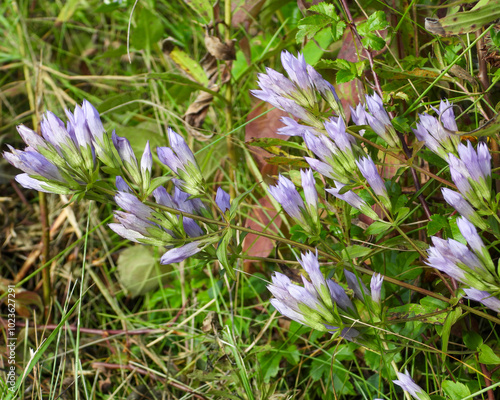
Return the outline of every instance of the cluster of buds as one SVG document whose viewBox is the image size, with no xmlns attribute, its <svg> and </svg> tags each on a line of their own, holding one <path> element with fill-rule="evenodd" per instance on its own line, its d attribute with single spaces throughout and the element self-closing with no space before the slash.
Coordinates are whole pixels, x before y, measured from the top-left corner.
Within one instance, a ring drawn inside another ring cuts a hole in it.
<svg viewBox="0 0 500 400">
<path fill-rule="evenodd" d="M 446 160 L 449 154 L 457 154 L 457 149 L 460 142 L 460 137 L 455 134 L 457 127 L 453 110 L 453 105 L 446 100 L 440 102 L 439 110 L 433 108 L 435 112 L 439 115 L 439 119 L 426 113 L 419 115 L 419 121 L 417 124 L 417 129 L 412 129 L 419 141 L 424 141 L 426 146 L 433 152 L 442 158 Z"/>
<path fill-rule="evenodd" d="M 165 247 L 169 249 L 161 258 L 160 263 L 165 264 L 179 262 L 198 253 L 220 239 L 218 235 L 210 235 L 193 219 L 186 216 L 171 212 L 167 210 L 178 210 L 191 215 L 206 215 L 208 211 L 200 199 L 192 198 L 186 193 L 175 187 L 173 197 L 168 193 L 164 187 L 160 186 L 152 192 L 158 207 L 153 208 L 143 203 L 134 195 L 126 191 L 119 191 L 115 197 L 116 204 L 126 211 L 115 211 L 115 217 L 119 223 L 108 224 L 110 228 L 124 238 L 139 243 Z M 229 195 L 219 187 L 215 201 L 221 211 L 229 208 Z"/>
<path fill-rule="evenodd" d="M 150 149 L 149 140 L 147 143 L 144 150 L 139 167 L 138 163 L 130 142 L 126 138 L 117 136 L 113 130 L 112 137 L 112 141 L 117 151 L 122 163 L 123 172 L 125 172 L 129 181 L 134 182 L 136 186 L 140 188 L 141 193 L 145 196 L 148 194 L 151 184 L 152 167 L 153 163 L 152 154 Z"/>
<path fill-rule="evenodd" d="M 317 117 L 319 113 L 318 106 L 318 97 L 322 97 L 337 115 L 341 115 L 342 109 L 339 99 L 332 85 L 327 81 L 311 66 L 306 63 L 303 54 L 300 54 L 296 57 L 284 50 L 281 55 L 281 59 L 283 66 L 291 79 L 287 78 L 282 74 L 270 68 L 266 68 L 266 74 L 259 74 L 258 84 L 262 90 L 253 90 L 252 93 L 256 97 L 269 103 L 277 108 L 289 113 L 314 127 L 322 127 L 321 119 Z"/>
<path fill-rule="evenodd" d="M 169 128 L 168 133 L 170 147 L 158 147 L 159 160 L 169 167 L 176 176 L 172 181 L 175 186 L 172 196 L 162 187 L 152 181 L 152 171 L 153 159 L 150 146 L 148 141 L 139 164 L 129 140 L 112 133 L 111 138 L 106 133 L 97 110 L 86 100 L 82 106 L 76 106 L 74 113 L 66 111 L 68 119 L 66 125 L 50 111 L 46 113 L 41 123 L 42 136 L 24 126 L 19 126 L 18 131 L 28 147 L 23 151 L 12 148 L 3 155 L 9 162 L 25 172 L 15 178 L 22 186 L 40 191 L 59 194 L 80 194 L 103 201 L 112 193 L 104 183 L 99 183 L 99 161 L 114 171 L 121 171 L 122 175 L 116 177 L 117 192 L 113 200 L 125 211 L 115 211 L 116 223 L 110 224 L 110 228 L 122 237 L 138 243 L 165 247 L 169 250 L 161 257 L 161 264 L 179 262 L 205 249 L 208 255 L 215 256 L 215 252 L 209 245 L 220 240 L 220 233 L 209 227 L 202 228 L 191 216 L 213 217 L 210 211 L 198 197 L 208 196 L 204 181 L 194 155 L 182 137 Z M 215 203 L 223 215 L 230 208 L 229 195 L 219 188 L 216 196 Z M 150 194 L 156 199 L 156 206 L 145 204 Z"/>
<path fill-rule="evenodd" d="M 500 313 L 500 300 L 490 293 L 500 293 L 500 278 L 495 270 L 495 267 L 487 248 L 478 234 L 476 228 L 465 218 L 462 217 L 457 219 L 458 228 L 470 247 L 470 249 L 465 245 L 453 239 L 444 240 L 437 237 L 432 237 L 433 246 L 428 249 L 428 258 L 426 264 L 441 271 L 471 288 L 464 290 L 468 298 L 479 301 L 488 307 Z"/>
<path fill-rule="evenodd" d="M 491 156 L 486 143 L 480 143 L 475 150 L 469 140 L 466 145 L 460 143 L 457 147 L 459 157 L 452 154 L 448 154 L 447 161 L 449 165 L 452 179 L 460 192 L 468 202 L 478 209 L 486 208 L 491 199 Z"/>
<path fill-rule="evenodd" d="M 354 329 L 348 322 L 361 317 L 355 304 L 349 297 L 344 288 L 332 280 L 326 279 L 320 270 L 317 254 L 307 252 L 297 259 L 307 273 L 311 281 L 302 276 L 303 286 L 293 283 L 286 275 L 276 272 L 268 288 L 275 298 L 271 299 L 271 304 L 283 315 L 297 322 L 317 330 L 335 333 L 340 331 L 340 335 L 348 340 L 353 340 L 361 334 L 360 330 Z M 358 300 L 375 304 L 379 307 L 381 295 L 382 278 L 379 274 L 372 277 L 371 292 L 359 281 L 353 273 L 345 271 L 346 278 L 348 285 L 353 291 Z"/>
<path fill-rule="evenodd" d="M 269 193 L 275 198 L 277 202 L 281 204 L 286 213 L 291 217 L 309 233 L 314 236 L 318 236 L 320 231 L 320 225 L 318 207 L 318 197 L 315 185 L 314 177 L 312 172 L 309 168 L 308 170 L 301 170 L 301 174 L 302 186 L 304 191 L 305 203 L 292 181 L 285 177 L 280 175 L 276 186 L 270 186 Z"/>
<path fill-rule="evenodd" d="M 178 178 L 173 180 L 174 184 L 183 191 L 193 196 L 200 196 L 206 192 L 205 187 L 206 186 L 199 167 L 193 153 L 183 138 L 169 127 L 168 132 L 170 147 L 158 147 L 157 152 L 159 160 L 164 164 L 169 167 Z"/>
<path fill-rule="evenodd" d="M 16 180 L 24 187 L 48 193 L 67 194 L 74 192 L 83 192 L 97 180 L 97 169 L 96 156 L 109 166 L 116 167 L 117 163 L 112 151 L 109 139 L 105 132 L 97 111 L 88 101 L 84 101 L 81 107 L 77 105 L 74 112 L 66 111 L 68 119 L 66 125 L 50 111 L 45 114 L 41 123 L 41 136 L 32 130 L 22 125 L 18 126 L 18 132 L 28 147 L 23 151 L 14 149 L 9 145 L 10 153 L 5 152 L 4 156 L 12 165 L 26 172 L 16 176 Z"/>
<path fill-rule="evenodd" d="M 332 106 L 339 116 L 323 120 L 309 115 L 304 117 L 304 111 L 318 108 L 317 97 L 314 93 L 314 88 L 320 91 L 325 99 L 329 98 L 336 105 L 338 101 L 333 87 L 310 66 L 305 61 L 303 55 L 299 54 L 297 58 L 285 51 L 282 55 L 282 63 L 291 80 L 269 68 L 266 74 L 259 75 L 259 84 L 262 90 L 252 91 L 255 96 L 305 121 L 308 125 L 303 125 L 289 117 L 282 117 L 285 126 L 279 129 L 278 133 L 293 136 L 301 136 L 306 146 L 317 158 L 305 157 L 306 161 L 312 169 L 327 178 L 333 180 L 336 188 L 326 189 L 336 197 L 348 203 L 373 219 L 379 218 L 367 203 L 351 190 L 344 193 L 343 187 L 353 183 L 353 179 L 357 176 L 360 182 L 367 183 L 387 210 L 391 211 L 391 202 L 383 181 L 378 172 L 374 162 L 356 142 L 355 138 L 347 132 L 342 113 Z M 355 123 L 362 125 L 369 124 L 392 147 L 397 146 L 398 138 L 379 95 L 366 96 L 367 112 L 361 104 L 352 113 Z M 304 224 L 305 220 L 303 203 L 292 184 L 286 182 L 281 176 L 277 186 L 270 191 L 275 198 L 298 223 Z M 285 107 L 285 105 L 293 102 L 294 106 Z M 300 113 L 296 111 L 296 107 L 300 109 Z"/>
<path fill-rule="evenodd" d="M 387 112 L 384 108 L 383 102 L 379 95 L 375 93 L 372 95 L 365 95 L 367 109 L 360 103 L 354 110 L 351 106 L 351 115 L 354 123 L 359 126 L 368 124 L 376 134 L 382 138 L 390 147 L 398 147 L 399 139 Z"/>
<path fill-rule="evenodd" d="M 312 168 L 323 175 L 327 177 L 347 184 L 351 179 L 353 174 L 356 170 L 356 155 L 360 153 L 360 149 L 356 145 L 354 138 L 346 132 L 345 124 L 342 118 L 333 118 L 323 124 L 328 136 L 322 135 L 317 136 L 312 133 L 306 131 L 303 135 L 304 141 L 308 149 L 317 156 L 319 160 L 305 156 L 305 159 Z"/>
</svg>

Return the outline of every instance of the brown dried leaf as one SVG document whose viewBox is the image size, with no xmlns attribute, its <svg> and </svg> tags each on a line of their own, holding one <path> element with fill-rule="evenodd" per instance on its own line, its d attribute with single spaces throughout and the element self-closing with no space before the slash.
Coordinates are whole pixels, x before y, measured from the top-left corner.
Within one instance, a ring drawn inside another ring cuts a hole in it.
<svg viewBox="0 0 500 400">
<path fill-rule="evenodd" d="M 206 34 L 205 37 L 205 45 L 209 53 L 213 56 L 218 60 L 236 60 L 235 53 L 235 40 L 224 43 L 217 37 Z"/>
<path fill-rule="evenodd" d="M 34 307 L 38 308 L 38 312 L 43 313 L 43 302 L 41 298 L 37 293 L 30 291 L 22 291 L 16 293 L 15 305 L 16 311 L 18 315 L 24 318 L 30 318 L 32 314 L 32 310 Z"/>
<path fill-rule="evenodd" d="M 279 228 L 282 223 L 281 217 L 277 216 L 277 212 L 267 196 L 266 197 L 260 198 L 258 206 L 252 209 L 248 217 L 245 222 L 244 226 L 259 231 L 264 231 L 263 226 L 268 227 L 264 230 L 267 232 L 277 233 L 275 225 Z M 249 256 L 260 257 L 268 257 L 276 244 L 273 240 L 253 234 L 248 234 L 243 241 L 243 252 Z M 253 262 L 251 261 L 245 261 L 244 270 L 249 271 Z M 274 218 L 274 224 L 269 222 Z M 269 217 L 265 214 L 264 210 L 266 211 Z"/>
<path fill-rule="evenodd" d="M 281 117 L 289 115 L 287 113 L 275 108 L 264 115 L 247 124 L 245 128 L 245 141 L 247 142 L 253 139 L 268 138 L 278 138 L 287 140 L 287 136 L 280 135 L 276 134 L 278 129 L 285 125 L 280 121 Z M 254 158 L 258 165 L 261 172 L 268 163 L 265 158 L 270 156 L 270 153 L 261 148 L 252 146 L 247 146 L 252 152 Z M 261 102 L 252 109 L 247 118 L 247 121 L 250 121 L 273 107 L 267 103 Z"/>
<path fill-rule="evenodd" d="M 238 27 L 242 24 L 247 30 L 251 23 L 258 15 L 261 9 L 265 2 L 265 0 L 247 0 L 233 6 L 233 15 L 231 21 L 231 25 L 234 27 Z"/>
</svg>

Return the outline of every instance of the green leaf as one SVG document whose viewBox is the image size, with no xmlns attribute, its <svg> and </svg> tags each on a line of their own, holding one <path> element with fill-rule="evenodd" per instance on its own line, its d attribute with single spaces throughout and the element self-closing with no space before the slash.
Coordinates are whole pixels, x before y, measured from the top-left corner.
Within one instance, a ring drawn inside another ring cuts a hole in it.
<svg viewBox="0 0 500 400">
<path fill-rule="evenodd" d="M 442 348 L 441 346 L 443 361 L 447 356 L 449 337 L 451 332 L 451 328 L 462 314 L 462 309 L 459 307 L 457 307 L 452 311 L 447 316 L 440 335 L 442 339 Z"/>
<path fill-rule="evenodd" d="M 253 191 L 256 186 L 260 184 L 257 182 L 249 189 L 235 198 L 231 203 L 230 212 L 229 210 L 229 215 L 230 221 L 236 214 L 236 213 L 239 209 L 241 203 L 245 198 L 249 194 Z"/>
<path fill-rule="evenodd" d="M 340 40 L 343 36 L 346 26 L 345 22 L 341 21 L 337 23 L 333 22 L 332 23 L 331 31 L 334 42 L 335 41 Z"/>
<path fill-rule="evenodd" d="M 376 11 L 375 13 L 371 14 L 367 20 L 357 26 L 358 33 L 362 36 L 365 36 L 375 31 L 385 29 L 388 25 L 384 11 Z"/>
<path fill-rule="evenodd" d="M 168 182 L 171 178 L 170 176 L 161 176 L 153 179 L 152 180 L 149 188 L 148 189 L 147 196 L 151 195 L 152 192 L 160 186 Z"/>
<path fill-rule="evenodd" d="M 296 41 L 301 42 L 304 38 L 313 39 L 320 31 L 329 26 L 331 26 L 330 31 L 334 41 L 336 41 L 342 38 L 346 25 L 344 21 L 341 21 L 335 10 L 334 6 L 332 4 L 320 3 L 309 8 L 310 11 L 318 13 L 316 14 L 308 16 L 299 21 L 298 26 L 298 31 L 296 35 Z"/>
<path fill-rule="evenodd" d="M 481 336 L 477 333 L 472 331 L 469 331 L 465 332 L 463 337 L 464 343 L 467 347 L 470 350 L 475 351 L 483 344 L 483 340 Z"/>
<path fill-rule="evenodd" d="M 335 21 L 339 21 L 339 17 L 335 11 L 333 4 L 329 4 L 323 2 L 312 6 L 307 10 L 312 11 L 324 15 Z"/>
<path fill-rule="evenodd" d="M 169 55 L 176 64 L 177 64 L 193 78 L 198 82 L 204 85 L 208 85 L 208 80 L 207 76 L 202 67 L 199 63 L 190 57 L 187 53 L 176 47 L 171 51 Z"/>
<path fill-rule="evenodd" d="M 136 245 L 123 250 L 117 260 L 117 267 L 118 277 L 122 286 L 128 290 L 134 298 L 135 297 L 147 293 L 157 288 L 159 284 L 158 272 L 166 271 L 170 268 L 167 266 L 157 266 L 158 262 L 158 257 L 154 256 L 150 246 Z"/>
<path fill-rule="evenodd" d="M 298 43 L 302 42 L 305 38 L 312 39 L 316 34 L 327 26 L 331 21 L 331 19 L 323 15 L 318 14 L 305 17 L 299 22 L 298 27 L 298 31 L 296 35 L 296 40 Z"/>
<path fill-rule="evenodd" d="M 376 221 L 370 225 L 366 230 L 366 234 L 371 235 L 375 235 L 380 234 L 386 231 L 391 228 L 391 225 L 387 223 L 379 221 Z"/>
<path fill-rule="evenodd" d="M 437 214 L 435 214 L 431 216 L 431 221 L 428 222 L 427 227 L 427 234 L 428 236 L 432 236 L 436 234 L 437 232 L 441 230 L 449 227 L 448 221 L 446 217 L 443 215 Z"/>
<path fill-rule="evenodd" d="M 361 41 L 363 45 L 367 48 L 377 51 L 382 49 L 384 48 L 386 43 L 385 40 L 372 33 L 368 33 Z"/>
<path fill-rule="evenodd" d="M 500 357 L 495 354 L 495 353 L 489 346 L 485 344 L 481 344 L 479 347 L 479 362 L 485 364 L 500 364 Z"/>
<path fill-rule="evenodd" d="M 442 382 L 442 387 L 445 392 L 450 398 L 452 400 L 460 400 L 467 397 L 471 394 L 469 388 L 465 385 L 459 382 L 455 382 L 447 380 Z"/>
<path fill-rule="evenodd" d="M 164 36 L 164 28 L 162 22 L 159 18 L 146 8 L 142 8 L 137 17 L 137 27 L 131 31 L 131 45 L 135 50 L 149 49 Z"/>
<path fill-rule="evenodd" d="M 234 280 L 236 279 L 235 273 L 233 268 L 228 259 L 227 255 L 228 251 L 227 249 L 230 241 L 232 237 L 232 229 L 228 228 L 227 229 L 222 239 L 219 243 L 216 253 L 218 259 L 221 264 L 228 275 Z"/>
<path fill-rule="evenodd" d="M 337 84 L 349 82 L 357 77 L 357 75 L 356 73 L 351 71 L 352 70 L 339 70 L 336 75 L 336 80 Z"/>
<path fill-rule="evenodd" d="M 274 377 L 278 374 L 279 370 L 279 366 L 282 359 L 285 353 L 281 351 L 273 349 L 270 351 L 265 351 L 270 346 L 266 346 L 257 350 L 257 359 L 259 366 L 260 371 L 263 375 L 264 382 L 269 383 L 270 379 Z M 288 347 L 290 348 L 297 347 L 293 345 Z M 290 358 L 293 360 L 293 356 Z"/>
<path fill-rule="evenodd" d="M 345 260 L 350 260 L 354 258 L 361 257 L 363 257 L 371 253 L 373 251 L 370 248 L 358 245 L 352 245 L 342 250 L 342 258 Z"/>
</svg>

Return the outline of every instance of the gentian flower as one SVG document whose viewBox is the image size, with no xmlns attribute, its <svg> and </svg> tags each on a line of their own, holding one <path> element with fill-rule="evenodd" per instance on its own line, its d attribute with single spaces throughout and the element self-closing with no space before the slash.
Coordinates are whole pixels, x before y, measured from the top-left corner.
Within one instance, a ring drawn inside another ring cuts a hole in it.
<svg viewBox="0 0 500 400">
<path fill-rule="evenodd" d="M 4 157 L 12 164 L 26 173 L 17 176 L 16 179 L 22 186 L 50 193 L 68 194 L 74 192 L 80 192 L 87 189 L 87 185 L 92 184 L 95 179 L 97 138 L 101 138 L 104 144 L 106 136 L 97 111 L 85 100 L 82 108 L 76 105 L 74 113 L 66 111 L 68 119 L 66 126 L 59 118 L 49 111 L 43 116 L 41 123 L 42 136 L 22 125 L 18 127 L 18 131 L 28 147 L 23 151 L 14 149 L 9 146 L 10 152 L 5 152 Z M 107 158 L 113 157 L 109 145 Z"/>
<path fill-rule="evenodd" d="M 316 136 L 306 131 L 303 136 L 307 148 L 311 151 L 321 160 L 322 164 L 315 162 L 310 162 L 311 158 L 305 157 L 306 160 L 310 165 L 314 169 L 328 177 L 343 183 L 347 183 L 351 180 L 353 173 L 357 170 L 354 156 L 352 150 L 342 151 L 334 142 L 324 135 Z"/>
<path fill-rule="evenodd" d="M 217 191 L 215 201 L 220 210 L 225 214 L 226 210 L 230 210 L 231 205 L 230 204 L 230 197 L 228 193 L 224 191 L 220 186 Z"/>
<path fill-rule="evenodd" d="M 169 127 L 168 132 L 170 147 L 158 147 L 157 151 L 160 161 L 171 169 L 180 179 L 173 181 L 175 185 L 185 192 L 197 197 L 205 192 L 205 183 L 195 157 L 183 138 Z"/>
<path fill-rule="evenodd" d="M 380 200 L 388 210 L 391 210 L 391 202 L 386 188 L 384 182 L 380 176 L 376 166 L 371 158 L 368 156 L 363 158 L 355 162 L 361 173 Z"/>
<path fill-rule="evenodd" d="M 487 267 L 476 254 L 469 250 L 467 246 L 453 239 L 444 240 L 434 236 L 432 238 L 433 245 L 427 250 L 428 256 L 426 264 L 443 272 L 455 279 L 467 285 L 480 290 L 490 290 L 495 287 L 495 278 L 489 271 Z"/>
<path fill-rule="evenodd" d="M 370 286 L 371 297 L 374 303 L 380 304 L 381 300 L 381 291 L 384 277 L 380 274 L 373 274 L 371 279 Z"/>
<path fill-rule="evenodd" d="M 307 206 L 304 202 L 292 181 L 285 177 L 280 175 L 276 186 L 269 186 L 269 192 L 283 208 L 287 214 L 291 217 L 308 232 L 314 235 L 318 234 L 319 230 L 319 221 L 316 190 L 314 184 L 314 179 L 312 175 L 312 170 L 301 172 L 302 178 L 302 183 L 305 194 Z"/>
<path fill-rule="evenodd" d="M 404 390 L 408 392 L 415 400 L 430 400 L 429 396 L 421 387 L 417 385 L 411 377 L 407 370 L 403 373 L 397 372 L 398 380 L 394 380 L 393 382 Z"/>
<path fill-rule="evenodd" d="M 309 126 L 300 124 L 292 118 L 288 117 L 282 117 L 281 120 L 285 125 L 285 126 L 278 129 L 277 132 L 278 134 L 292 136 L 303 136 L 306 131 L 316 136 L 321 134 L 313 128 Z"/>
<path fill-rule="evenodd" d="M 218 236 L 205 237 L 205 232 L 194 219 L 185 216 L 181 218 L 176 214 L 161 210 L 156 210 L 144 204 L 132 193 L 120 191 L 115 197 L 116 204 L 125 211 L 115 211 L 115 217 L 119 223 L 109 224 L 110 228 L 122 237 L 138 243 L 167 247 L 169 250 L 162 256 L 160 263 L 165 264 L 179 262 L 201 251 L 209 245 L 219 240 Z M 200 214 L 206 209 L 200 199 L 191 199 L 188 194 L 175 187 L 173 197 L 168 193 L 162 185 L 153 191 L 153 195 L 157 204 L 171 208 L 191 214 Z"/>
<path fill-rule="evenodd" d="M 287 51 L 283 51 L 281 57 L 282 64 L 290 79 L 270 68 L 266 68 L 266 74 L 258 74 L 258 83 L 261 90 L 253 90 L 252 94 L 256 97 L 298 118 L 303 120 L 314 127 L 322 128 L 322 124 L 312 111 L 316 109 L 318 101 L 317 98 L 319 94 L 337 114 L 342 114 L 342 109 L 338 97 L 332 85 L 328 82 L 311 66 L 306 63 L 303 55 L 299 53 L 296 58 Z"/>
<path fill-rule="evenodd" d="M 442 188 L 442 193 L 445 200 L 448 204 L 452 207 L 462 216 L 479 228 L 484 230 L 488 229 L 488 225 L 486 223 L 476 212 L 469 203 L 465 200 L 461 194 L 447 188 Z"/>
<path fill-rule="evenodd" d="M 357 209 L 372 219 L 377 220 L 379 219 L 378 215 L 371 208 L 361 197 L 350 190 L 342 194 L 339 193 L 345 185 L 339 182 L 335 181 L 336 188 L 325 189 L 328 192 L 337 198 L 346 202 L 353 207 Z"/>
<path fill-rule="evenodd" d="M 450 152 L 446 159 L 450 166 L 450 171 L 452 179 L 463 196 L 475 207 L 479 209 L 483 207 L 485 201 L 487 204 L 491 199 L 491 156 L 487 147 L 483 142 L 479 144 L 476 152 L 469 140 L 466 146 L 460 143 L 457 148 L 460 159 Z"/>
<path fill-rule="evenodd" d="M 378 94 L 374 93 L 373 95 L 365 95 L 368 112 L 361 106 L 359 104 L 355 110 L 351 108 L 351 114 L 356 125 L 364 125 L 368 124 L 378 136 L 385 140 L 390 147 L 398 147 L 399 139 L 395 130 L 390 120 L 388 113 L 385 111 L 382 100 Z"/>
<path fill-rule="evenodd" d="M 462 235 L 466 240 L 468 244 L 483 264 L 490 272 L 490 273 L 496 274 L 495 266 L 487 249 L 482 240 L 478 234 L 476 229 L 473 224 L 469 222 L 466 218 L 462 217 L 456 220 L 459 229 Z"/>
<path fill-rule="evenodd" d="M 449 153 L 457 155 L 457 148 L 460 143 L 460 137 L 452 133 L 458 130 L 452 106 L 447 100 L 441 102 L 439 111 L 433 108 L 440 116 L 440 120 L 426 113 L 419 115 L 420 121 L 417 126 L 413 131 L 419 141 L 424 141 L 426 145 L 430 150 L 445 160 Z"/>
<path fill-rule="evenodd" d="M 489 292 L 479 290 L 472 288 L 464 289 L 468 299 L 475 301 L 480 302 L 487 307 L 496 312 L 500 314 L 500 299 L 491 295 Z"/>
<path fill-rule="evenodd" d="M 137 160 L 129 140 L 124 137 L 118 137 L 114 131 L 112 133 L 112 141 L 115 147 L 122 162 L 124 168 L 128 173 L 136 184 L 142 187 L 142 177 Z"/>
<path fill-rule="evenodd" d="M 336 304 L 338 312 L 344 315 L 358 316 L 355 308 L 343 289 L 337 284 L 330 280 L 326 280 L 320 270 L 317 255 L 311 252 L 307 252 L 297 259 L 310 276 L 311 282 L 302 276 L 304 286 L 295 285 L 287 276 L 276 272 L 272 279 L 272 284 L 268 285 L 269 290 L 275 297 L 270 303 L 282 314 L 300 323 L 317 330 L 335 333 L 339 331 L 338 326 L 344 324 L 334 311 Z M 340 329 L 341 335 L 349 340 L 353 340 L 359 333 L 355 328 Z"/>
</svg>

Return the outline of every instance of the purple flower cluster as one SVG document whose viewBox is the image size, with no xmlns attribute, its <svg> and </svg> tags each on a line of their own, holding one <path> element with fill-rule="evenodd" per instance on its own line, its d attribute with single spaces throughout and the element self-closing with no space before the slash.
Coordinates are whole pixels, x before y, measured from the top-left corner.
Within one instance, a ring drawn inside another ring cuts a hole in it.
<svg viewBox="0 0 500 400">
<path fill-rule="evenodd" d="M 460 143 L 460 137 L 453 133 L 457 131 L 457 127 L 453 110 L 453 105 L 446 100 L 440 102 L 439 111 L 433 107 L 435 112 L 439 115 L 439 119 L 426 113 L 418 115 L 420 120 L 417 124 L 417 128 L 412 130 L 419 141 L 424 141 L 427 147 L 442 158 L 446 159 L 450 153 L 457 154 L 457 148 Z"/>
<path fill-rule="evenodd" d="M 464 289 L 469 298 L 480 302 L 496 311 L 500 302 L 500 300 L 490 295 L 490 292 L 498 293 L 500 290 L 500 280 L 495 270 L 495 266 L 487 249 L 473 224 L 463 217 L 456 220 L 461 234 L 466 240 L 470 247 L 470 249 L 465 245 L 453 239 L 444 240 L 437 237 L 432 237 L 433 246 L 428 249 L 428 258 L 426 264 L 443 272 L 462 283 L 471 287 L 471 289 Z"/>
<path fill-rule="evenodd" d="M 170 147 L 158 147 L 157 152 L 159 160 L 171 169 L 178 179 L 173 180 L 174 184 L 182 190 L 194 196 L 199 196 L 205 193 L 205 183 L 194 155 L 182 136 L 178 134 L 169 127 L 168 132 Z"/>
<path fill-rule="evenodd" d="M 280 175 L 276 186 L 270 186 L 269 193 L 275 198 L 277 202 L 281 204 L 286 213 L 291 217 L 307 231 L 313 235 L 318 235 L 320 229 L 318 207 L 318 197 L 315 185 L 314 175 L 310 169 L 301 171 L 302 185 L 304 191 L 305 203 L 292 181 L 285 177 Z"/>
<path fill-rule="evenodd" d="M 194 219 L 185 216 L 181 218 L 176 214 L 161 210 L 156 210 L 142 203 L 137 197 L 126 190 L 128 188 L 121 186 L 126 191 L 119 191 L 115 197 L 116 204 L 126 211 L 115 211 L 115 217 L 119 223 L 109 224 L 110 228 L 121 236 L 134 242 L 159 246 L 164 246 L 170 249 L 161 258 L 161 264 L 167 264 L 181 261 L 201 251 L 208 245 L 217 241 L 218 237 L 208 237 L 205 232 Z M 175 187 L 173 197 L 168 193 L 164 187 L 160 186 L 153 191 L 153 195 L 158 205 L 196 215 L 204 214 L 206 208 L 200 199 L 191 199 L 188 194 Z M 229 205 L 229 196 L 220 187 L 216 201 L 218 206 L 222 209 Z M 180 243 L 180 247 L 172 248 Z"/>
<path fill-rule="evenodd" d="M 490 202 L 491 198 L 491 156 L 486 143 L 480 143 L 476 150 L 468 140 L 466 145 L 459 143 L 457 149 L 459 157 L 450 153 L 447 157 L 447 162 L 449 163 L 451 176 L 453 181 L 462 195 L 475 207 L 479 209 L 483 208 L 485 204 Z"/>
<path fill-rule="evenodd" d="M 343 287 L 332 280 L 326 280 L 320 270 L 317 254 L 307 252 L 297 259 L 309 276 L 310 281 L 302 275 L 303 287 L 293 283 L 286 275 L 276 272 L 272 279 L 272 284 L 268 285 L 269 291 L 276 297 L 271 300 L 271 304 L 283 315 L 293 320 L 317 330 L 334 333 L 345 325 L 341 316 L 360 317 L 356 307 L 346 293 Z M 356 276 L 349 271 L 345 271 L 348 285 L 354 292 L 357 298 L 363 301 L 372 301 L 380 304 L 380 293 L 382 285 L 382 279 L 380 275 L 373 277 L 371 286 L 372 290 L 371 294 L 362 283 L 358 283 Z M 342 328 L 340 335 L 349 340 L 356 338 L 361 333 L 353 328 Z"/>
<path fill-rule="evenodd" d="M 367 109 L 360 104 L 354 109 L 351 106 L 351 113 L 353 121 L 356 125 L 369 125 L 377 135 L 381 137 L 390 147 L 398 147 L 399 139 L 387 112 L 384 108 L 383 102 L 378 94 L 374 93 L 373 95 L 365 95 Z"/>
<path fill-rule="evenodd" d="M 335 182 L 336 188 L 329 189 L 330 193 L 365 213 L 374 219 L 378 219 L 377 215 L 361 198 L 351 191 L 346 194 L 339 193 L 344 185 L 350 184 L 356 176 L 366 181 L 376 195 L 387 209 L 391 210 L 391 203 L 383 181 L 373 161 L 357 143 L 354 137 L 347 132 L 338 99 L 332 86 L 326 81 L 307 63 L 300 53 L 296 58 L 286 51 L 282 52 L 282 64 L 290 79 L 271 69 L 267 69 L 267 74 L 259 74 L 260 90 L 252 91 L 255 96 L 281 109 L 289 112 L 297 118 L 303 120 L 311 126 L 301 124 L 289 117 L 281 118 L 285 125 L 277 133 L 294 136 L 301 136 L 304 140 L 306 147 L 318 158 L 304 157 L 312 169 Z M 368 112 L 361 105 L 352 111 L 354 122 L 360 125 L 370 124 L 374 130 L 388 142 L 390 146 L 396 147 L 398 140 L 397 135 L 378 95 L 366 96 Z M 271 193 L 295 220 L 303 224 L 305 219 L 299 209 L 303 209 L 300 197 L 291 183 L 283 180 L 276 188 L 271 189 Z M 339 116 L 322 121 L 314 116 L 312 110 L 317 108 L 317 97 L 314 90 L 319 91 Z"/>
<path fill-rule="evenodd" d="M 266 74 L 259 74 L 258 84 L 262 90 L 253 90 L 252 94 L 256 97 L 269 103 L 279 109 L 289 113 L 313 126 L 321 128 L 323 123 L 316 117 L 318 100 L 318 95 L 324 99 L 336 114 L 341 114 L 341 108 L 339 99 L 332 85 L 327 81 L 311 66 L 306 63 L 303 54 L 299 54 L 295 57 L 287 51 L 283 51 L 281 55 L 282 64 L 287 73 L 289 78 L 278 72 L 270 68 L 266 68 Z"/>
<path fill-rule="evenodd" d="M 16 180 L 24 187 L 48 193 L 68 194 L 75 191 L 84 191 L 88 183 L 93 183 L 94 173 L 97 167 L 96 160 L 96 154 L 102 161 L 107 162 L 112 166 L 116 165 L 115 161 L 104 155 L 109 153 L 110 143 L 104 139 L 105 133 L 98 112 L 88 101 L 84 101 L 81 107 L 77 105 L 73 113 L 66 111 L 68 119 L 66 125 L 55 115 L 49 111 L 44 116 L 41 123 L 41 136 L 32 130 L 22 125 L 18 126 L 18 131 L 27 146 L 24 151 L 15 149 L 9 146 L 10 152 L 5 152 L 4 157 L 12 164 L 26 173 L 15 176 Z"/>
</svg>

